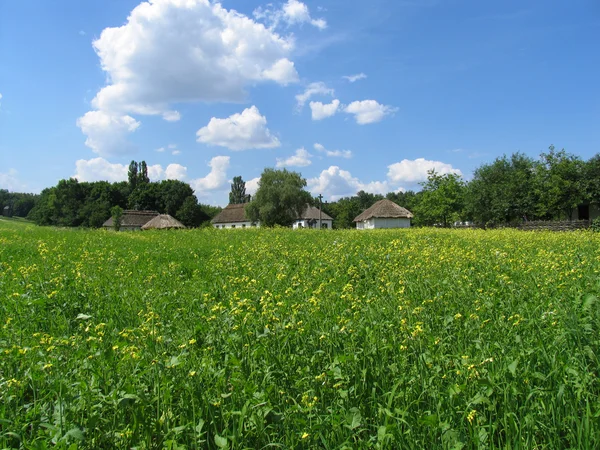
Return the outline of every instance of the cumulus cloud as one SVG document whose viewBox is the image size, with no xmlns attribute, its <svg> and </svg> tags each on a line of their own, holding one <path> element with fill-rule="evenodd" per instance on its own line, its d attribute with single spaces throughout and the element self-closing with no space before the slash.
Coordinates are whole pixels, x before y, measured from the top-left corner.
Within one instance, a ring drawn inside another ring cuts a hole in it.
<svg viewBox="0 0 600 450">
<path fill-rule="evenodd" d="M 73 177 L 82 182 L 104 181 L 113 182 L 127 181 L 128 177 L 128 165 L 116 163 L 112 163 L 101 157 L 88 160 L 81 159 L 76 161 L 75 166 L 75 173 Z M 148 166 L 148 174 L 151 181 L 159 181 L 165 179 L 172 179 L 183 180 L 186 178 L 187 168 L 178 164 L 169 164 L 165 169 L 158 164 Z"/>
<path fill-rule="evenodd" d="M 339 157 L 346 158 L 348 159 L 352 157 L 352 152 L 348 150 L 330 150 L 326 149 L 323 145 L 319 143 L 315 143 L 314 145 L 314 149 L 324 154 L 329 157 Z"/>
<path fill-rule="evenodd" d="M 284 167 L 305 167 L 311 164 L 311 160 L 309 159 L 312 155 L 307 151 L 303 148 L 299 148 L 301 149 L 296 150 L 295 154 L 287 158 L 277 158 L 276 166 L 279 168 Z"/>
<path fill-rule="evenodd" d="M 224 189 L 228 187 L 227 178 L 227 173 L 230 163 L 230 156 L 217 156 L 212 158 L 208 165 L 211 169 L 208 175 L 202 178 L 195 179 L 190 181 L 190 184 L 198 196 L 206 196 L 211 191 Z"/>
<path fill-rule="evenodd" d="M 347 113 L 355 115 L 356 122 L 361 125 L 373 123 L 381 121 L 386 116 L 392 114 L 398 110 L 398 108 L 381 104 L 374 100 L 366 100 L 362 101 L 355 101 L 349 104 L 344 110 Z"/>
<path fill-rule="evenodd" d="M 205 144 L 222 146 L 235 151 L 251 149 L 280 147 L 280 142 L 277 137 L 272 135 L 267 126 L 266 116 L 262 116 L 256 106 L 245 109 L 242 113 L 234 114 L 227 118 L 223 119 L 212 117 L 207 126 L 197 130 L 197 141 Z"/>
<path fill-rule="evenodd" d="M 367 75 L 363 73 L 360 73 L 358 74 L 346 76 L 343 76 L 343 78 L 347 80 L 351 83 L 353 83 L 359 80 L 367 78 Z"/>
<path fill-rule="evenodd" d="M 272 81 L 284 85 L 297 81 L 298 77 L 294 64 L 289 58 L 293 45 L 293 37 L 283 37 L 243 14 L 223 8 L 220 3 L 207 0 L 156 0 L 149 2 L 143 2 L 133 9 L 124 25 L 103 30 L 99 38 L 92 43 L 109 83 L 99 91 L 91 103 L 96 110 L 87 114 L 101 114 L 115 118 L 107 127 L 90 131 L 89 118 L 83 117 L 77 123 L 88 137 L 87 144 L 98 154 L 114 154 L 114 148 L 105 150 L 104 144 L 112 145 L 113 128 L 121 138 L 134 129 L 122 125 L 134 120 L 130 115 L 160 115 L 167 121 L 180 120 L 180 113 L 172 108 L 179 102 L 209 101 L 240 102 L 246 97 L 246 88 L 260 82 Z"/>
<path fill-rule="evenodd" d="M 271 29 L 277 28 L 283 21 L 287 26 L 298 25 L 308 23 L 322 30 L 327 27 L 327 23 L 325 19 L 321 18 L 315 19 L 311 17 L 308 6 L 304 3 L 298 0 L 289 0 L 279 8 L 273 8 L 271 4 L 266 8 L 260 7 L 254 10 L 253 14 L 256 19 L 265 21 L 269 24 Z"/>
<path fill-rule="evenodd" d="M 453 168 L 451 164 L 444 163 L 440 161 L 427 160 L 423 158 L 419 158 L 414 160 L 405 159 L 400 162 L 388 166 L 388 177 L 392 182 L 399 183 L 413 184 L 427 180 L 429 170 L 435 170 L 438 174 L 443 175 L 452 173 L 453 174 L 462 175 L 462 172 L 458 169 Z"/>
<path fill-rule="evenodd" d="M 296 95 L 297 105 L 298 109 L 302 109 L 307 101 L 314 95 L 334 95 L 334 90 L 328 87 L 322 82 L 314 82 L 309 84 L 306 88 L 303 93 Z"/>
<path fill-rule="evenodd" d="M 324 104 L 321 102 L 313 102 L 311 101 L 309 105 L 311 109 L 312 115 L 312 120 L 321 120 L 333 116 L 338 110 L 340 103 L 339 99 L 335 99 L 329 104 Z"/>
<path fill-rule="evenodd" d="M 259 185 L 260 177 L 257 177 L 245 182 L 246 193 L 250 195 L 254 195 L 258 189 Z"/>
<path fill-rule="evenodd" d="M 27 188 L 26 185 L 21 182 L 18 176 L 18 172 L 15 168 L 11 168 L 6 172 L 0 172 L 0 189 L 6 189 L 12 191 L 22 192 Z"/>
<path fill-rule="evenodd" d="M 307 180 L 307 185 L 310 192 L 314 194 L 322 193 L 330 200 L 335 201 L 342 197 L 351 196 L 362 190 L 372 193 L 384 194 L 392 190 L 387 181 L 381 182 L 376 181 L 367 183 L 362 182 L 357 178 L 352 176 L 350 172 L 341 169 L 337 166 L 331 166 L 327 169 L 322 171 L 318 177 Z"/>
<path fill-rule="evenodd" d="M 133 117 L 126 115 L 111 114 L 101 111 L 90 111 L 77 120 L 77 125 L 87 137 L 85 144 L 96 153 L 102 156 L 106 156 L 131 153 L 135 150 L 134 146 L 126 139 L 127 135 L 139 128 L 140 122 L 136 121 Z"/>
</svg>

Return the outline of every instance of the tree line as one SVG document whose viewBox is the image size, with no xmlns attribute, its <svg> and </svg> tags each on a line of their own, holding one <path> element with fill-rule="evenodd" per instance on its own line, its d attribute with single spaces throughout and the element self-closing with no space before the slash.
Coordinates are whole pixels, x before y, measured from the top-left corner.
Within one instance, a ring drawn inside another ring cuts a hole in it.
<svg viewBox="0 0 600 450">
<path fill-rule="evenodd" d="M 600 153 L 586 161 L 577 156 L 551 146 L 536 159 L 518 152 L 500 157 L 477 168 L 469 182 L 455 174 L 441 174 L 431 171 L 419 191 L 389 192 L 385 196 L 361 191 L 353 196 L 322 204 L 323 211 L 334 218 L 333 228 L 354 228 L 354 218 L 377 201 L 386 198 L 410 210 L 414 215 L 413 224 L 417 226 L 449 226 L 457 222 L 470 222 L 482 226 L 492 226 L 534 220 L 575 219 L 585 210 L 577 210 L 583 205 L 600 204 Z M 131 161 L 128 172 L 128 181 L 114 183 L 104 182 L 79 182 L 75 179 L 61 180 L 56 186 L 44 189 L 40 195 L 13 193 L 0 189 L 0 206 L 10 205 L 13 215 L 29 218 L 42 225 L 99 227 L 111 214 L 111 208 L 117 206 L 123 209 L 152 210 L 172 215 L 187 226 L 198 226 L 208 221 L 219 212 L 221 208 L 199 204 L 190 186 L 182 181 L 168 180 L 150 183 L 146 163 Z M 267 168 L 262 173 L 258 189 L 253 198 L 246 193 L 244 180 L 239 176 L 234 177 L 229 196 L 229 203 L 246 203 L 246 213 L 252 221 L 260 220 L 264 225 L 290 225 L 307 204 L 319 204 L 305 189 L 307 181 L 297 172 Z"/>
<path fill-rule="evenodd" d="M 497 158 L 491 163 L 484 164 L 475 170 L 472 179 L 468 182 L 456 174 L 441 174 L 430 171 L 420 191 L 390 192 L 384 196 L 360 191 L 356 195 L 325 204 L 323 210 L 334 218 L 334 228 L 354 228 L 353 218 L 377 201 L 386 197 L 414 213 L 413 224 L 417 226 L 449 226 L 457 222 L 470 222 L 482 226 L 491 226 L 535 220 L 572 220 L 579 216 L 577 209 L 583 205 L 600 204 L 600 153 L 586 161 L 577 156 L 551 146 L 536 159 L 518 152 Z"/>
<path fill-rule="evenodd" d="M 27 217 L 40 225 L 47 225 L 77 227 L 100 227 L 111 215 L 112 208 L 143 210 L 153 210 L 173 216 L 187 226 L 196 227 L 210 220 L 221 209 L 207 205 L 199 204 L 189 184 L 176 180 L 165 180 L 158 182 L 150 182 L 145 161 L 138 163 L 132 160 L 128 172 L 128 181 L 110 183 L 105 181 L 91 182 L 80 182 L 74 178 L 60 180 L 56 186 L 43 190 Z"/>
</svg>

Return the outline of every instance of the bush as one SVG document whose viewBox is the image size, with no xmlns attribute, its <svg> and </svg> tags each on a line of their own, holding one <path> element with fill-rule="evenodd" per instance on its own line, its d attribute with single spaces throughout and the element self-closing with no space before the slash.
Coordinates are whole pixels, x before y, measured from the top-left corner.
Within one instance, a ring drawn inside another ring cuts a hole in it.
<svg viewBox="0 0 600 450">
<path fill-rule="evenodd" d="M 600 232 L 600 217 L 598 217 L 591 222 L 591 230 L 595 232 Z"/>
</svg>

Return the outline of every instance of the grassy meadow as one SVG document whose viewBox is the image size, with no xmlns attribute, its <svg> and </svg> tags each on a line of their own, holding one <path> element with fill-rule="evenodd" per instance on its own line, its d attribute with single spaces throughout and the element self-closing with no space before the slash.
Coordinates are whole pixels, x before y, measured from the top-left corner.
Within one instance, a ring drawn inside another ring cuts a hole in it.
<svg viewBox="0 0 600 450">
<path fill-rule="evenodd" d="M 119 233 L 103 231 L 43 228 L 0 218 L 0 448 L 280 449 L 585 448 L 600 448 L 600 301 L 600 234 L 428 229 L 366 231 L 258 230 L 198 230 Z"/>
</svg>

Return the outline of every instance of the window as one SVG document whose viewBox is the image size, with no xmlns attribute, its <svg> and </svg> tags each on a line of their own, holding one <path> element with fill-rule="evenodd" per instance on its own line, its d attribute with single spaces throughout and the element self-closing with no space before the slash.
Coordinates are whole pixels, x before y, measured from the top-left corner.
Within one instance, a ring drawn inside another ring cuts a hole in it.
<svg viewBox="0 0 600 450">
<path fill-rule="evenodd" d="M 231 228 L 236 228 L 236 226 L 237 225 L 233 224 L 232 223 Z"/>
<path fill-rule="evenodd" d="M 322 229 L 326 229 L 328 228 L 328 224 L 326 223 L 322 223 L 321 227 Z"/>
<path fill-rule="evenodd" d="M 245 228 L 246 226 L 246 224 L 242 224 L 242 228 Z"/>
</svg>

